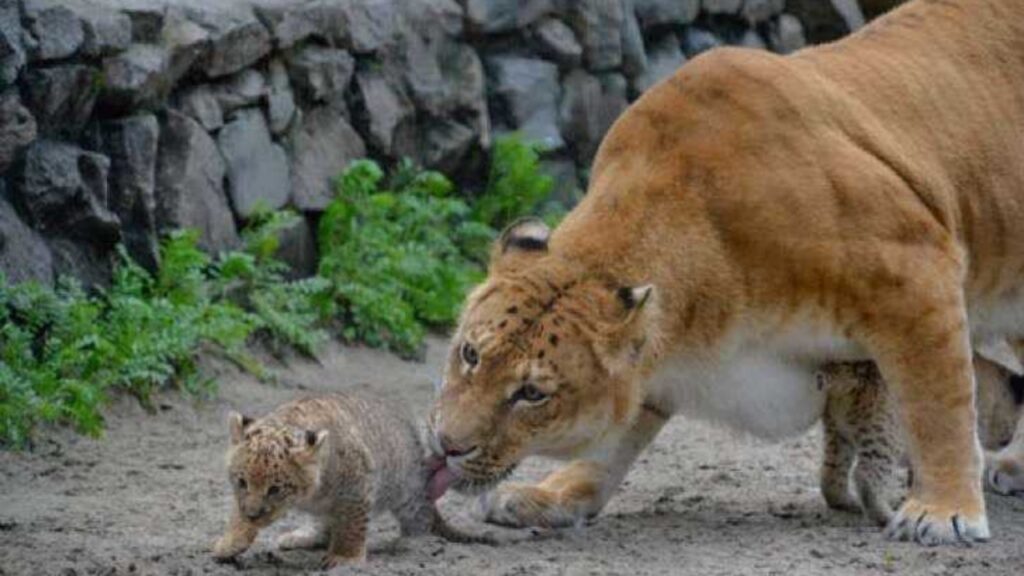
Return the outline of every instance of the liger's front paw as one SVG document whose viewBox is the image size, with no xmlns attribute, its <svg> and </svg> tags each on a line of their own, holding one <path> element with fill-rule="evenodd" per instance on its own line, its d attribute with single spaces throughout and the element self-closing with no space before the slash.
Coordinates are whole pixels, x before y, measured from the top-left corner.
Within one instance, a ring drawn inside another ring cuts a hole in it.
<svg viewBox="0 0 1024 576">
<path fill-rule="evenodd" d="M 989 461 L 986 472 L 986 485 L 995 492 L 1003 495 L 1024 498 L 1024 464 L 1017 458 L 1013 457 L 996 455 Z"/>
<path fill-rule="evenodd" d="M 970 543 L 989 540 L 990 536 L 987 518 L 984 512 L 968 514 L 954 507 L 937 505 L 922 501 L 912 497 L 907 500 L 893 518 L 885 530 L 886 537 L 897 540 L 912 540 L 927 546 L 933 546 L 943 544 Z"/>
<path fill-rule="evenodd" d="M 506 484 L 483 496 L 482 502 L 485 521 L 502 526 L 521 528 L 534 526 L 551 528 L 572 526 L 583 520 L 582 515 L 575 513 L 571 506 L 559 501 L 557 495 L 550 491 L 533 486 L 520 484 Z"/>
</svg>

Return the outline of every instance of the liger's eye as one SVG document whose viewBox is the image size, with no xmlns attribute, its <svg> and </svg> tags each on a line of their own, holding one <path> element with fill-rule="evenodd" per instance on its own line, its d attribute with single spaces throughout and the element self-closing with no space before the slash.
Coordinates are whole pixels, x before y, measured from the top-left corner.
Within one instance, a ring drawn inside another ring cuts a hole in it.
<svg viewBox="0 0 1024 576">
<path fill-rule="evenodd" d="M 267 493 L 268 496 L 275 496 L 279 494 L 280 492 L 280 487 L 276 485 L 273 485 L 268 488 Z"/>
<path fill-rule="evenodd" d="M 469 367 L 475 367 L 479 362 L 479 355 L 475 347 L 471 344 L 467 342 L 464 342 L 461 348 L 460 353 L 463 360 Z"/>
<path fill-rule="evenodd" d="M 550 396 L 531 384 L 527 384 L 518 389 L 513 395 L 511 399 L 512 404 L 520 401 L 532 404 L 536 404 L 542 402 Z"/>
<path fill-rule="evenodd" d="M 239 477 L 236 482 L 239 489 L 244 490 L 247 488 L 247 483 L 245 479 L 240 477 Z"/>
</svg>

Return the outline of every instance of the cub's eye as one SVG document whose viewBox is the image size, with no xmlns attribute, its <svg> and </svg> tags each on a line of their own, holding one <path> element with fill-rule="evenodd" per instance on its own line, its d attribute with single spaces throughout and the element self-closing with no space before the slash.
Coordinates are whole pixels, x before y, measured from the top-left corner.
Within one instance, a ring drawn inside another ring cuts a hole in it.
<svg viewBox="0 0 1024 576">
<path fill-rule="evenodd" d="M 538 404 L 548 399 L 549 395 L 543 392 L 533 385 L 527 384 L 518 389 L 512 396 L 511 401 L 513 404 L 521 401 L 531 404 Z"/>
<path fill-rule="evenodd" d="M 280 487 L 277 485 L 273 485 L 268 488 L 267 493 L 268 496 L 275 496 L 279 494 L 280 492 Z"/>
<path fill-rule="evenodd" d="M 468 342 L 464 342 L 460 352 L 463 360 L 469 367 L 475 367 L 479 362 L 479 355 L 475 347 Z"/>
<path fill-rule="evenodd" d="M 245 479 L 240 477 L 236 480 L 237 487 L 241 490 L 245 490 L 247 487 L 247 483 Z"/>
</svg>

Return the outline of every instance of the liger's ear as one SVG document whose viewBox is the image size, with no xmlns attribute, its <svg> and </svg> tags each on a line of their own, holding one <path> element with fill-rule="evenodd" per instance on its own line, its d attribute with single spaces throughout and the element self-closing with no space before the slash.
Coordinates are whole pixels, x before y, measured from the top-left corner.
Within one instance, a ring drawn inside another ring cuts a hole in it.
<svg viewBox="0 0 1024 576">
<path fill-rule="evenodd" d="M 228 419 L 231 442 L 233 445 L 239 443 L 243 440 L 245 429 L 251 424 L 253 420 L 251 417 L 245 416 L 237 412 L 233 411 L 229 413 Z"/>
<path fill-rule="evenodd" d="M 541 220 L 534 218 L 523 218 L 509 225 L 500 236 L 492 249 L 491 260 L 492 266 L 518 257 L 540 255 L 546 254 L 548 250 L 548 244 L 551 233 L 550 228 Z"/>
<path fill-rule="evenodd" d="M 641 310 L 647 303 L 655 290 L 652 284 L 647 284 L 636 287 L 623 287 L 618 289 L 616 295 L 627 312 L 632 315 Z"/>
<path fill-rule="evenodd" d="M 643 355 L 644 351 L 651 343 L 649 325 L 650 307 L 655 291 L 652 284 L 635 287 L 622 287 L 615 291 L 617 304 L 620 308 L 616 318 L 605 323 L 603 337 L 600 345 L 602 362 L 610 373 L 620 373 L 636 365 Z"/>
</svg>

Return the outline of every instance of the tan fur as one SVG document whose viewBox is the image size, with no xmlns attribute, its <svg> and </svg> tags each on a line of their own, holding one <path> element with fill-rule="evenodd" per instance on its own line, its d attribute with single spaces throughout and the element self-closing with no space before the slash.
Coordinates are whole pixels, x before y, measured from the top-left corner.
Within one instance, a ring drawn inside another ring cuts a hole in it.
<svg viewBox="0 0 1024 576">
<path fill-rule="evenodd" d="M 763 359 L 782 376 L 830 359 L 874 359 L 891 385 L 909 441 L 908 452 L 917 480 L 888 534 L 933 543 L 987 539 L 989 533 L 981 485 L 982 459 L 974 424 L 971 338 L 1016 334 L 1024 324 L 1024 111 L 1024 3 L 1017 0 L 916 0 L 896 9 L 844 40 L 785 56 L 740 49 L 716 49 L 696 58 L 640 98 L 615 122 L 596 155 L 587 196 L 539 250 L 534 242 L 508 241 L 495 260 L 487 281 L 469 298 L 434 414 L 434 426 L 451 444 L 478 450 L 448 462 L 473 485 L 490 484 L 531 453 L 579 459 L 604 469 L 596 499 L 518 494 L 538 505 L 596 514 L 658 425 L 636 426 L 644 402 L 664 414 L 707 406 L 735 422 L 760 416 L 765 435 L 794 434 L 814 420 L 819 398 L 804 394 L 808 417 L 785 428 L 785 410 L 775 409 L 774 420 L 748 406 L 714 396 L 752 381 L 741 374 L 713 385 L 716 377 Z M 651 303 L 632 313 L 619 305 L 617 289 L 653 284 Z M 544 406 L 512 405 L 512 393 L 527 380 L 551 394 Z M 480 348 L 480 364 L 470 371 L 459 363 L 459 347 L 467 340 Z M 511 516 L 518 525 L 564 514 L 510 514 L 498 509 L 491 517 Z M 672 386 L 653 385 L 652 373 L 679 375 Z M 491 498 L 498 507 L 515 489 Z"/>
<path fill-rule="evenodd" d="M 226 531 L 214 546 L 214 557 L 223 561 L 246 551 L 261 530 L 293 508 L 312 515 L 314 524 L 283 535 L 277 543 L 281 549 L 327 547 L 323 565 L 325 570 L 365 560 L 368 521 L 376 513 L 391 512 L 397 517 L 403 535 L 416 535 L 431 531 L 452 541 L 490 543 L 491 538 L 467 536 L 446 524 L 426 495 L 428 472 L 418 429 L 399 407 L 367 395 L 339 393 L 306 398 L 286 404 L 253 423 L 235 413 L 230 416 L 231 446 L 228 452 L 228 473 L 234 490 L 236 507 Z"/>
<path fill-rule="evenodd" d="M 884 526 L 893 516 L 892 504 L 902 499 L 895 472 L 897 466 L 906 454 L 895 401 L 874 364 L 870 362 L 838 362 L 826 365 L 820 372 L 820 385 L 827 391 L 828 399 L 823 417 L 825 453 L 822 465 L 821 486 L 822 494 L 830 507 L 846 510 L 862 509 L 871 519 Z M 978 425 L 983 446 L 988 450 L 1000 450 L 1010 442 L 1014 432 L 1024 413 L 1015 400 L 1008 384 L 1012 372 L 976 355 L 974 363 L 979 403 Z M 999 476 L 992 471 L 997 455 L 986 451 L 986 466 L 991 487 L 998 490 L 1000 486 L 991 480 Z M 856 499 L 850 493 L 851 470 L 856 491 Z"/>
</svg>

